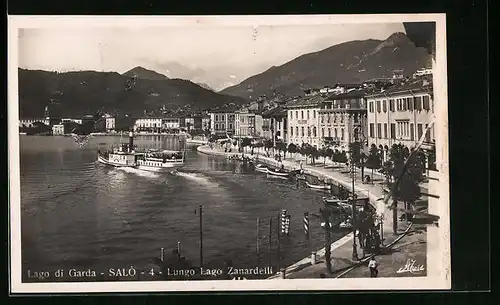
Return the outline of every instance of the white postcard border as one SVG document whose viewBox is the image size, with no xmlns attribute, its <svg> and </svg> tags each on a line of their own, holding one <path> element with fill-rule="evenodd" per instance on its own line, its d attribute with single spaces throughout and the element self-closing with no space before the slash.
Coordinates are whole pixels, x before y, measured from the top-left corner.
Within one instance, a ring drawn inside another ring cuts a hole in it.
<svg viewBox="0 0 500 305">
<path fill-rule="evenodd" d="M 379 15 L 306 15 L 244 16 L 8 16 L 8 122 L 10 226 L 10 283 L 11 293 L 48 293 L 117 292 L 162 292 L 173 291 L 177 292 L 198 291 L 274 291 L 285 290 L 289 291 L 310 290 L 409 290 L 420 289 L 439 290 L 451 288 L 449 206 L 448 123 L 445 14 L 381 14 Z M 425 22 L 426 20 L 436 22 L 436 61 L 433 65 L 434 73 L 434 97 L 442 102 L 436 103 L 436 141 L 439 145 L 436 150 L 436 157 L 440 172 L 440 187 L 439 228 L 431 229 L 427 236 L 434 231 L 439 250 L 428 252 L 428 260 L 435 263 L 427 266 L 429 271 L 427 277 L 342 279 L 306 279 L 233 281 L 229 280 L 205 281 L 96 282 L 54 283 L 21 283 L 21 235 L 19 147 L 18 122 L 18 29 L 23 28 L 58 27 L 100 27 L 115 27 L 198 26 L 232 26 L 289 25 L 354 24 L 405 22 Z"/>
</svg>

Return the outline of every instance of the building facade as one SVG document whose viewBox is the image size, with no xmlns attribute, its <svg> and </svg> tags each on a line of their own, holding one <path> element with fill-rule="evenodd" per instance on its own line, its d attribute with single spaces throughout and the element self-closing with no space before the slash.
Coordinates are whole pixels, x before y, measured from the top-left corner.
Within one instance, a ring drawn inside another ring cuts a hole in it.
<svg viewBox="0 0 500 305">
<path fill-rule="evenodd" d="M 214 112 L 210 113 L 210 130 L 212 134 L 219 135 L 234 135 L 235 129 L 235 112 L 220 112 Z"/>
<path fill-rule="evenodd" d="M 266 138 L 274 139 L 274 141 L 282 141 L 285 143 L 289 142 L 288 136 L 287 115 L 287 110 L 282 106 L 277 106 L 267 111 L 262 114 L 263 120 L 264 122 L 268 121 L 269 127 L 269 136 L 266 136 Z M 264 129 L 264 135 L 266 132 Z"/>
<path fill-rule="evenodd" d="M 388 154 L 389 150 L 393 144 L 401 144 L 410 149 L 415 146 L 424 133 L 431 121 L 434 113 L 434 101 L 432 97 L 432 84 L 427 80 L 417 80 L 412 82 L 393 87 L 386 91 L 380 92 L 367 96 L 368 110 L 368 146 L 373 144 L 383 151 L 384 161 L 388 160 Z M 434 126 L 425 135 L 422 148 L 427 149 L 431 149 L 435 141 Z"/>
<path fill-rule="evenodd" d="M 205 115 L 201 117 L 201 128 L 203 131 L 207 130 L 211 130 L 211 119 L 210 115 Z"/>
<path fill-rule="evenodd" d="M 136 120 L 134 124 L 134 131 L 154 130 L 158 130 L 162 128 L 162 119 L 160 118 L 140 118 Z"/>
<path fill-rule="evenodd" d="M 62 124 L 57 124 L 52 126 L 52 134 L 55 135 L 64 135 L 65 133 L 65 126 Z"/>
<path fill-rule="evenodd" d="M 179 129 L 180 127 L 180 119 L 178 118 L 163 118 L 162 117 L 161 122 L 162 129 Z"/>
<path fill-rule="evenodd" d="M 244 108 L 235 112 L 235 125 L 234 136 L 240 138 L 246 137 L 250 137 L 254 138 L 263 136 L 263 126 L 264 122 L 261 114 L 259 114 L 259 110 L 253 111 L 247 108 Z"/>
<path fill-rule="evenodd" d="M 330 146 L 338 149 L 345 150 L 349 150 L 349 142 L 358 141 L 364 142 L 366 139 L 367 117 L 366 98 L 365 100 L 366 91 L 362 90 L 354 90 L 341 94 L 334 94 L 325 98 L 321 105 L 321 109 L 318 110 L 319 118 L 319 132 L 322 146 Z"/>
<path fill-rule="evenodd" d="M 323 98 L 320 94 L 308 97 L 294 99 L 286 104 L 288 129 L 288 142 L 293 143 L 300 146 L 304 143 L 309 144 L 318 148 L 320 145 L 320 139 L 318 129 L 318 112 L 323 101 Z"/>
<path fill-rule="evenodd" d="M 50 120 L 43 118 L 35 118 L 31 119 L 20 119 L 19 122 L 19 127 L 25 127 L 29 128 L 34 127 L 34 125 L 36 122 L 44 124 L 48 126 L 50 125 Z"/>
<path fill-rule="evenodd" d="M 107 117 L 105 118 L 106 122 L 106 131 L 111 131 L 115 130 L 116 126 L 116 121 L 114 117 Z"/>
</svg>

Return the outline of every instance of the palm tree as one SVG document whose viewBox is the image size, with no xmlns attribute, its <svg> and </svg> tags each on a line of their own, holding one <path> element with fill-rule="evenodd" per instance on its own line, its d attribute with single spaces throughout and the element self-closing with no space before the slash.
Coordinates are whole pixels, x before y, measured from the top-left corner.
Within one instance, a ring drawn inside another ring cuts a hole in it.
<svg viewBox="0 0 500 305">
<path fill-rule="evenodd" d="M 393 182 L 390 186 L 393 203 L 392 207 L 393 211 L 393 228 L 394 234 L 397 234 L 397 205 L 398 201 L 404 202 L 405 210 L 407 210 L 409 206 L 413 207 L 415 202 L 421 197 L 419 183 L 423 181 L 423 173 L 424 169 L 421 157 L 421 151 L 417 151 L 410 155 L 409 150 L 404 146 L 400 144 L 395 144 L 391 147 L 390 154 L 390 160 L 392 164 L 391 174 L 393 178 Z"/>
</svg>

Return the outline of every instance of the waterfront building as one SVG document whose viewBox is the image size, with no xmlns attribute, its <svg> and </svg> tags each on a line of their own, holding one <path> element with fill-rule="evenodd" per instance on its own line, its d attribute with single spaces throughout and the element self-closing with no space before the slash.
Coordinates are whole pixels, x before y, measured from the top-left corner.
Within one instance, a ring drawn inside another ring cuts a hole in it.
<svg viewBox="0 0 500 305">
<path fill-rule="evenodd" d="M 365 141 L 367 121 L 366 95 L 367 90 L 351 90 L 345 93 L 328 95 L 321 103 L 321 107 L 318 111 L 319 121 L 319 128 L 320 142 L 322 146 L 331 146 L 343 150 L 348 150 L 350 141 Z"/>
<path fill-rule="evenodd" d="M 293 143 L 297 145 L 302 145 L 303 142 L 319 148 L 320 144 L 318 129 L 318 112 L 324 99 L 322 95 L 317 94 L 317 95 L 301 98 L 297 98 L 293 99 L 286 104 L 287 114 L 288 132 L 289 143 Z"/>
<path fill-rule="evenodd" d="M 261 114 L 259 114 L 259 110 L 251 110 L 248 108 L 244 108 L 235 112 L 235 128 L 234 133 L 235 137 L 240 138 L 249 137 L 254 138 L 263 136 L 263 119 Z"/>
<path fill-rule="evenodd" d="M 203 115 L 201 118 L 201 128 L 203 131 L 207 130 L 211 130 L 211 122 L 210 115 Z"/>
<path fill-rule="evenodd" d="M 83 122 L 83 120 L 81 119 L 67 118 L 63 118 L 62 120 L 61 118 L 61 123 L 73 123 L 80 124 L 80 126 Z"/>
<path fill-rule="evenodd" d="M 385 91 L 378 92 L 367 96 L 368 110 L 368 146 L 375 145 L 383 152 L 383 161 L 387 160 L 390 147 L 394 144 L 402 144 L 409 149 L 415 146 L 430 122 L 434 112 L 434 105 L 432 83 L 427 79 L 420 79 L 418 80 L 412 80 L 406 83 L 392 87 Z M 435 142 L 434 126 L 425 135 L 425 139 L 422 147 L 425 151 L 431 149 Z"/>
<path fill-rule="evenodd" d="M 55 135 L 64 135 L 65 133 L 65 125 L 63 124 L 57 124 L 52 126 L 52 134 Z"/>
<path fill-rule="evenodd" d="M 180 119 L 178 118 L 170 117 L 168 118 L 162 118 L 161 121 L 161 125 L 162 129 L 179 129 L 180 127 Z"/>
<path fill-rule="evenodd" d="M 136 119 L 133 127 L 135 132 L 136 131 L 144 131 L 148 130 L 152 131 L 155 130 L 159 130 L 163 127 L 161 118 L 138 118 L 140 119 Z"/>
<path fill-rule="evenodd" d="M 425 69 L 419 69 L 414 73 L 413 74 L 413 78 L 417 78 L 419 77 L 432 75 L 432 69 L 428 69 L 424 68 Z"/>
<path fill-rule="evenodd" d="M 235 131 L 235 113 L 231 110 L 216 110 L 210 113 L 210 130 L 212 134 L 219 135 L 233 135 Z"/>
<path fill-rule="evenodd" d="M 105 118 L 106 124 L 106 131 L 111 131 L 115 130 L 116 125 L 116 121 L 114 117 L 107 117 Z"/>
<path fill-rule="evenodd" d="M 19 127 L 30 128 L 34 127 L 35 123 L 41 123 L 48 126 L 50 125 L 50 121 L 48 119 L 44 118 L 26 118 L 24 119 L 20 119 L 19 122 Z"/>
<path fill-rule="evenodd" d="M 262 115 L 265 120 L 269 120 L 270 136 L 269 138 L 275 141 L 279 140 L 285 142 L 283 143 L 288 143 L 289 140 L 287 136 L 288 131 L 287 124 L 287 110 L 283 106 L 279 105 L 279 106 L 275 107 L 264 112 Z"/>
</svg>

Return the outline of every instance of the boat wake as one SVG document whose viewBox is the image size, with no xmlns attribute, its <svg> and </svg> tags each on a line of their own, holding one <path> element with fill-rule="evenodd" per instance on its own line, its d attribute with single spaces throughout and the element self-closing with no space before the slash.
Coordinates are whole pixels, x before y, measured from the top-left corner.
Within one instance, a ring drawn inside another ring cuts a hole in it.
<svg viewBox="0 0 500 305">
<path fill-rule="evenodd" d="M 160 177 L 160 174 L 158 173 L 146 171 L 130 167 L 117 167 L 117 169 L 128 173 L 134 174 L 138 176 L 152 179 L 156 179 L 156 178 Z"/>
<path fill-rule="evenodd" d="M 217 182 L 210 181 L 208 177 L 200 173 L 187 172 L 183 172 L 179 171 L 174 174 L 176 175 L 192 181 L 205 186 L 209 188 L 217 188 L 220 186 Z"/>
</svg>

